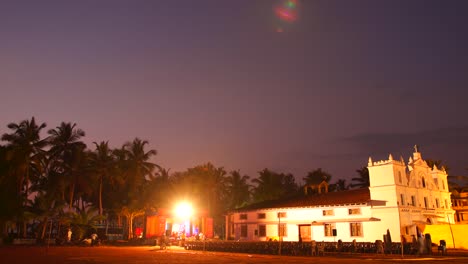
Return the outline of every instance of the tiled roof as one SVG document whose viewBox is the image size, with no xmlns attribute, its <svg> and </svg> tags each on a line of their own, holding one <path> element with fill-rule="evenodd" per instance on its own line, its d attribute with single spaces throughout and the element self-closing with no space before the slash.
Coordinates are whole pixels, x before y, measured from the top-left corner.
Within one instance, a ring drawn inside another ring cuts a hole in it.
<svg viewBox="0 0 468 264">
<path fill-rule="evenodd" d="M 370 193 L 368 188 L 360 188 L 362 189 L 357 189 L 345 191 L 324 193 L 320 194 L 312 194 L 305 196 L 297 197 L 286 199 L 265 201 L 253 204 L 240 208 L 234 211 L 247 211 L 259 209 L 278 208 L 305 207 L 328 206 L 348 204 L 354 204 L 365 203 L 370 201 Z"/>
</svg>

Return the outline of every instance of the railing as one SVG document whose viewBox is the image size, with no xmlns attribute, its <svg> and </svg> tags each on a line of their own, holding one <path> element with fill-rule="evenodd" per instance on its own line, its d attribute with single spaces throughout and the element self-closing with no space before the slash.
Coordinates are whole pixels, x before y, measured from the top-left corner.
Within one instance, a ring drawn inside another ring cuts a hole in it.
<svg viewBox="0 0 468 264">
<path fill-rule="evenodd" d="M 339 244 L 336 242 L 315 242 L 314 247 L 313 247 L 311 242 L 287 242 L 283 241 L 281 244 L 281 255 L 300 256 L 308 256 L 317 255 L 319 247 L 325 254 L 330 253 L 366 253 L 373 254 L 377 253 L 377 248 L 375 243 L 361 242 L 354 243 L 352 242 L 343 242 Z M 188 250 L 200 250 L 223 252 L 231 252 L 255 254 L 260 254 L 277 255 L 279 251 L 279 242 L 251 242 L 229 241 L 187 241 L 184 247 Z M 386 250 L 385 254 L 401 254 L 401 243 L 392 243 L 390 248 Z M 404 254 L 415 254 L 416 252 L 411 243 L 404 244 Z"/>
</svg>

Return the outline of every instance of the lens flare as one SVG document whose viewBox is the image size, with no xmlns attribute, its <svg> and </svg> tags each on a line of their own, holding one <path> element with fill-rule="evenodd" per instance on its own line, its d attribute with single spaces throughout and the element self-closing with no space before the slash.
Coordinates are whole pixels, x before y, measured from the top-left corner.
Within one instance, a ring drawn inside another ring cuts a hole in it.
<svg viewBox="0 0 468 264">
<path fill-rule="evenodd" d="M 273 10 L 278 22 L 277 28 L 277 32 L 283 32 L 285 28 L 289 27 L 297 21 L 299 16 L 299 9 L 300 5 L 298 0 L 280 0 L 275 6 L 274 4 Z"/>
<path fill-rule="evenodd" d="M 277 5 L 274 7 L 274 11 L 277 17 L 278 18 L 282 21 L 286 22 L 291 23 L 295 22 L 298 18 L 298 1 L 296 0 L 289 0 L 287 1 L 282 1 L 282 4 Z"/>
</svg>

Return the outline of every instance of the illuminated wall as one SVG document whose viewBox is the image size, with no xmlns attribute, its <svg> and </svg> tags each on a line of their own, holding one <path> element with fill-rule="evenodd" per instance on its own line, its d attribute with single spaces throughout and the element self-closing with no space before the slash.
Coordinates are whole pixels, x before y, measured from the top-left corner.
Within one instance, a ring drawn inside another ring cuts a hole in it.
<svg viewBox="0 0 468 264">
<path fill-rule="evenodd" d="M 402 158 L 395 160 L 390 154 L 388 159 L 374 162 L 369 158 L 368 166 L 370 179 L 370 190 L 372 200 L 383 200 L 387 201 L 386 206 L 377 206 L 374 208 L 375 216 L 382 219 L 393 219 L 393 221 L 387 221 L 392 227 L 394 241 L 399 241 L 402 235 L 407 241 L 411 241 L 413 235 L 417 234 L 416 228 L 421 226 L 444 223 L 448 222 L 453 223 L 453 218 L 454 212 L 451 207 L 450 194 L 448 190 L 447 175 L 446 170 L 435 167 L 430 168 L 422 158 L 421 154 L 416 147 L 415 151 L 406 164 Z"/>
<path fill-rule="evenodd" d="M 453 225 L 427 225 L 423 232 L 431 234 L 431 238 L 433 243 L 439 244 L 439 240 L 446 240 L 448 250 L 453 247 L 453 239 L 455 239 L 455 248 L 461 248 L 468 249 L 468 224 L 457 224 Z M 452 237 L 453 233 L 453 238 Z"/>
<path fill-rule="evenodd" d="M 361 196 L 352 194 L 353 190 L 340 193 L 341 197 L 350 197 L 346 202 L 328 203 L 319 203 L 313 206 L 306 203 L 294 204 L 289 207 L 274 207 L 233 212 L 226 217 L 226 222 L 229 227 L 227 237 L 238 240 L 263 241 L 273 238 L 278 238 L 278 222 L 286 224 L 287 234 L 283 237 L 283 241 L 299 241 L 299 228 L 310 225 L 310 239 L 318 241 L 325 241 L 332 242 L 341 239 L 342 241 L 371 242 L 382 240 L 388 229 L 394 242 L 400 242 L 403 238 L 410 242 L 413 235 L 417 235 L 417 227 L 421 231 L 426 226 L 438 226 L 447 222 L 454 223 L 454 211 L 451 207 L 450 194 L 448 187 L 446 170 L 435 167 L 430 168 L 422 158 L 421 154 L 415 147 L 415 151 L 406 164 L 402 158 L 395 160 L 390 154 L 388 159 L 374 162 L 369 158 L 368 164 L 370 185 L 369 189 L 370 199 L 357 202 Z M 278 212 L 282 212 L 286 215 L 278 220 Z M 330 233 L 332 229 L 336 230 L 336 237 Z M 351 213 L 352 209 L 359 213 Z"/>
</svg>

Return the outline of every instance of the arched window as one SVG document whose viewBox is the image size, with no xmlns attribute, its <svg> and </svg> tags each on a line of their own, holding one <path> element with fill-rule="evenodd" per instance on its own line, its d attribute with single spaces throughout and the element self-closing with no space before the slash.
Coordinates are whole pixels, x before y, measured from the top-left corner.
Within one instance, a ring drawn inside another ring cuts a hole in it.
<svg viewBox="0 0 468 264">
<path fill-rule="evenodd" d="M 426 188 L 426 185 L 424 177 L 422 177 L 422 187 L 425 188 Z"/>
</svg>

